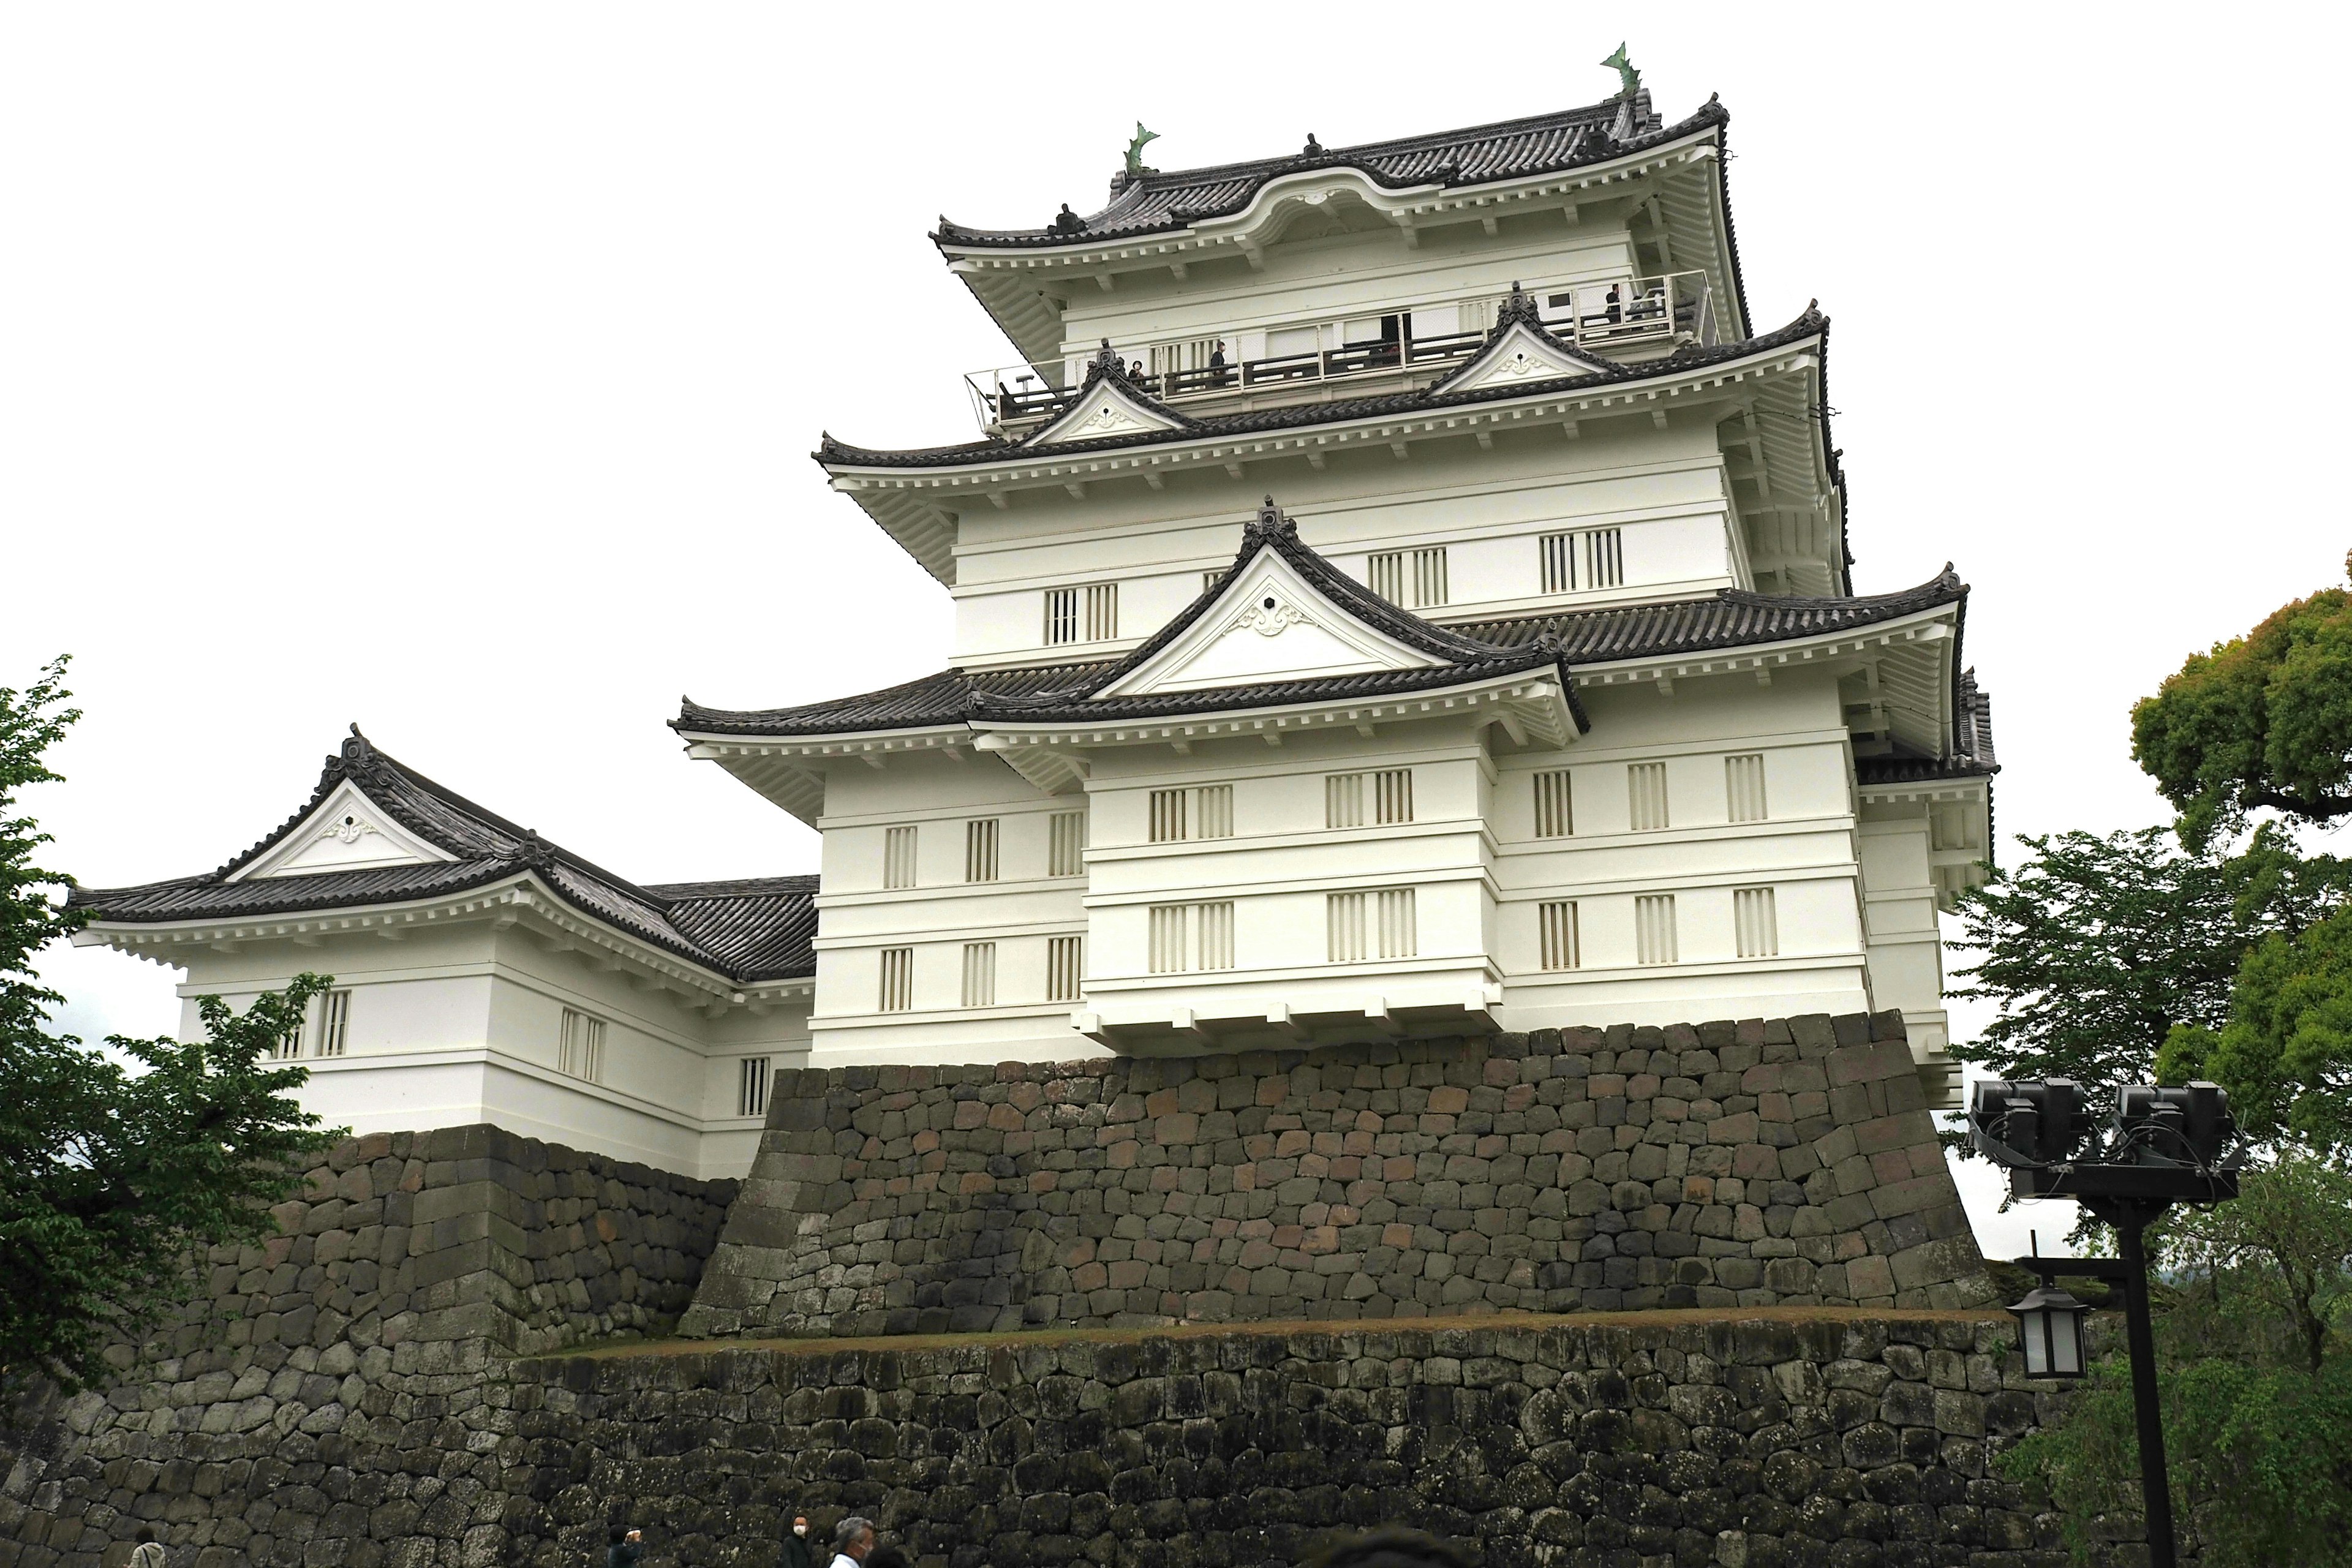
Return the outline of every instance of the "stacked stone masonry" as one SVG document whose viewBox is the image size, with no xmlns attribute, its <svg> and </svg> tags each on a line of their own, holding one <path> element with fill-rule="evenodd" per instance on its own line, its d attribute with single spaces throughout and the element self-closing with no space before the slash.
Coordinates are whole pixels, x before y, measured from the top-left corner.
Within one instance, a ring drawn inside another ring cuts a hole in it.
<svg viewBox="0 0 2352 1568">
<path fill-rule="evenodd" d="M 1817 1303 L 1946 1308 L 1983 1304 L 1990 1290 L 1927 1109 L 1898 1013 L 1579 1030 L 1294 1052 L 966 1068 L 843 1068 L 780 1076 L 758 1160 L 683 1327 L 688 1335 L 908 1333 L 1077 1326 Z"/>
<path fill-rule="evenodd" d="M 588 1562 L 611 1521 L 641 1525 L 656 1563 L 767 1568 L 795 1510 L 823 1531 L 849 1511 L 871 1516 L 925 1568 L 1290 1568 L 1341 1531 L 1401 1521 L 1460 1541 L 1486 1568 L 2052 1568 L 2066 1562 L 2056 1523 L 1988 1461 L 2036 1421 L 2048 1396 L 2023 1381 L 2012 1330 L 1996 1314 L 1769 1310 L 1560 1321 L 1034 1332 L 946 1342 L 902 1339 L 543 1362 L 520 1368 L 515 1391 L 510 1561 L 554 1568 Z"/>
<path fill-rule="evenodd" d="M 219 1249 L 196 1265 L 189 1305 L 142 1346 L 119 1348 L 120 1383 L 67 1401 L 34 1400 L 16 1429 L 0 1432 L 0 1568 L 119 1561 L 141 1525 L 157 1526 L 178 1568 L 257 1563 L 364 1568 L 490 1563 L 503 1537 L 502 1370 L 514 1356 L 674 1324 L 709 1256 L 735 1183 L 697 1181 L 477 1126 L 345 1140 L 310 1173 L 307 1194 L 275 1212 L 282 1233 L 260 1247 Z"/>
</svg>

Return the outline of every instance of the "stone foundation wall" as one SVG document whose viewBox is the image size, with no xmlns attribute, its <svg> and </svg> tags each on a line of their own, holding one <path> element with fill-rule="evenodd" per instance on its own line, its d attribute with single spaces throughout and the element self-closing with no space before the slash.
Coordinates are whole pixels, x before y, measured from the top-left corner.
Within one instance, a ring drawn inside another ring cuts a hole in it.
<svg viewBox="0 0 2352 1568">
<path fill-rule="evenodd" d="M 683 1329 L 689 1335 L 916 1333 L 1069 1326 L 1816 1303 L 1947 1308 L 1985 1303 L 1990 1290 L 1930 1121 L 1896 1012 L 1652 1028 L 1576 1029 L 1295 1052 L 962 1068 L 850 1068 L 779 1074 L 761 1152 Z"/>
<path fill-rule="evenodd" d="M 180 1568 L 268 1563 L 322 1568 L 488 1564 L 503 1547 L 504 1367 L 511 1355 L 669 1325 L 689 1299 L 736 1184 L 698 1182 L 475 1126 L 344 1141 L 310 1174 L 307 1194 L 276 1211 L 282 1233 L 259 1248 L 221 1248 L 196 1265 L 188 1306 L 143 1346 L 121 1348 L 121 1381 L 106 1392 L 35 1402 L 20 1427 L 0 1431 L 0 1568 L 117 1563 L 141 1524 L 156 1526 Z"/>
<path fill-rule="evenodd" d="M 925 1568 L 1083 1564 L 1117 1568 L 1289 1568 L 1339 1531 L 1403 1521 L 1462 1541 L 1486 1568 L 1793 1568 L 1797 1565 L 2059 1568 L 2058 1523 L 1987 1467 L 2000 1447 L 2033 1426 L 2044 1395 L 2022 1383 L 2012 1328 L 1999 1313 L 1885 1314 L 1782 1309 L 1778 1314 L 1662 1313 L 1641 1318 L 1022 1334 L 944 1342 L 905 1339 L 541 1361 L 516 1369 L 509 1560 L 552 1568 L 588 1562 L 610 1522 L 641 1526 L 656 1563 L 770 1568 L 782 1524 L 798 1510 L 821 1531 L 851 1510 L 871 1516 Z"/>
</svg>

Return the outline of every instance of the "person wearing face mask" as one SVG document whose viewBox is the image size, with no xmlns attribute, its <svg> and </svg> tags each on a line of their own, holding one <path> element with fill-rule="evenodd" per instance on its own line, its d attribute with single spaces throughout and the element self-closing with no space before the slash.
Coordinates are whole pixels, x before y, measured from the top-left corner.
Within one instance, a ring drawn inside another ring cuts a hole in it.
<svg viewBox="0 0 2352 1568">
<path fill-rule="evenodd" d="M 805 1514 L 796 1514 L 791 1517 L 789 1527 L 782 1538 L 780 1568 L 817 1568 L 814 1550 L 809 1540 L 810 1523 Z"/>
</svg>

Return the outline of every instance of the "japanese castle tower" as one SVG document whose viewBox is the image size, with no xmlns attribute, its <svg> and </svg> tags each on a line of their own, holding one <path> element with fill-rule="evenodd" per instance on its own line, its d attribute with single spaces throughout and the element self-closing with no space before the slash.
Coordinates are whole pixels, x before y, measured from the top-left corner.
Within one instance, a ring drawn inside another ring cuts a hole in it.
<svg viewBox="0 0 2352 1568">
<path fill-rule="evenodd" d="M 1128 160 L 1101 211 L 1006 231 L 942 222 L 932 239 L 1021 362 L 971 377 L 978 439 L 910 451 L 821 443 L 829 482 L 951 592 L 954 667 L 893 689 L 749 711 L 687 704 L 673 724 L 687 749 L 822 833 L 822 877 L 636 885 L 469 803 L 352 733 L 292 819 L 215 873 L 78 897 L 95 915 L 83 938 L 187 969 L 186 997 L 249 994 L 310 969 L 337 977 L 299 1040 L 313 1110 L 363 1132 L 480 1121 L 693 1174 L 738 1175 L 751 1163 L 772 1071 L 803 1066 L 1053 1060 L 1099 1053 L 1204 1053 L 1507 1030 L 1900 1009 L 1932 1101 L 1950 1093 L 1937 914 L 1988 853 L 1993 757 L 1987 701 L 1961 661 L 1967 588 L 1951 574 L 1896 593 L 1858 595 L 1823 383 L 1828 322 L 1815 310 L 1759 328 L 1743 288 L 1726 195 L 1726 112 L 1714 101 L 1670 125 L 1637 89 L 1601 105 L 1444 133 L 1169 174 Z"/>
</svg>

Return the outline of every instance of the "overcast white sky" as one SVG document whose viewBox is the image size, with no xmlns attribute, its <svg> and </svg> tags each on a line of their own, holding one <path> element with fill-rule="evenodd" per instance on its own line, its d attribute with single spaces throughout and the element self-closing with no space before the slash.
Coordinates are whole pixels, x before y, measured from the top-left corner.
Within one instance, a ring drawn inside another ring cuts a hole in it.
<svg viewBox="0 0 2352 1568">
<path fill-rule="evenodd" d="M 0 11 L 0 685 L 67 651 L 86 717 L 30 804 L 58 838 L 50 863 L 98 886 L 202 871 L 247 847 L 299 804 L 349 721 L 411 765 L 631 878 L 662 880 L 814 870 L 814 836 L 680 748 L 665 725 L 681 692 L 730 707 L 794 703 L 925 674 L 945 662 L 948 598 L 807 460 L 821 429 L 876 446 L 969 438 L 960 373 L 1013 356 L 924 237 L 938 214 L 1008 226 L 1098 205 L 1135 119 L 1162 133 L 1150 155 L 1167 168 L 1467 124 L 1600 100 L 1615 87 L 1598 61 L 1623 38 L 1669 120 L 1719 92 L 1731 111 L 1732 188 L 1749 300 L 1767 328 L 1819 300 L 1835 321 L 1830 374 L 1863 592 L 1914 584 L 1952 560 L 1973 586 L 1965 646 L 1997 700 L 2002 834 L 2141 825 L 2162 808 L 2127 757 L 2127 709 L 2186 656 L 2342 574 L 2341 413 L 2320 382 L 2341 329 L 2340 7 L 1570 5 L 1514 10 L 1259 3 L 1183 6 L 19 5 Z M 49 965 L 80 1033 L 168 1031 L 173 973 L 87 951 Z M 1994 1252 L 2022 1243 L 2023 1220 L 1982 1223 Z"/>
</svg>

